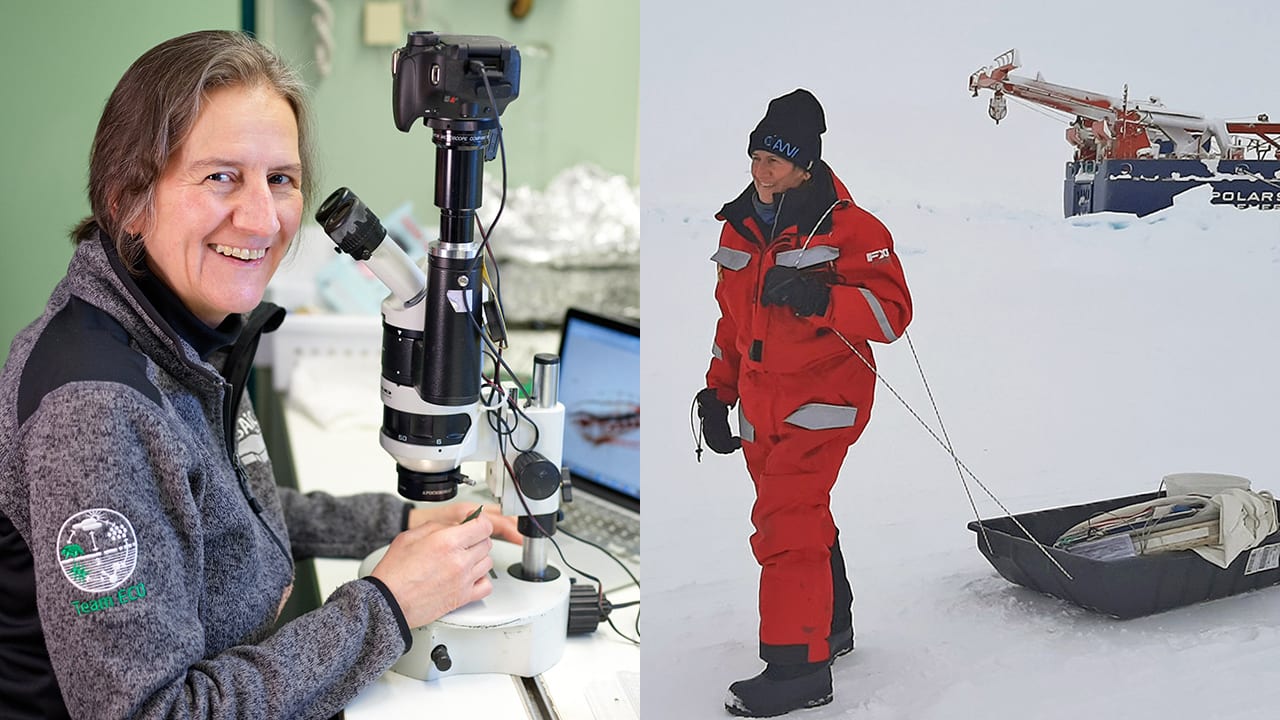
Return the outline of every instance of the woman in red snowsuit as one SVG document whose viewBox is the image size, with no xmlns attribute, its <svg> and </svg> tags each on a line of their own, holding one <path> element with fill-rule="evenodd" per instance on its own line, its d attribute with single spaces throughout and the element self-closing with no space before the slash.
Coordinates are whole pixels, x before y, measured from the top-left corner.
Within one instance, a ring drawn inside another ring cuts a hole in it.
<svg viewBox="0 0 1280 720">
<path fill-rule="evenodd" d="M 717 299 L 720 310 L 706 388 L 697 397 L 705 441 L 713 451 L 729 454 L 741 446 L 756 490 L 751 547 L 760 566 L 760 654 L 768 667 L 759 676 L 732 684 L 725 708 L 737 715 L 764 717 L 831 701 L 830 660 L 853 649 L 852 599 L 830 509 L 830 493 L 849 446 L 857 440 L 869 419 L 875 382 L 869 341 L 892 342 L 903 333 L 911 317 L 911 300 L 890 233 L 874 216 L 855 205 L 847 189 L 820 158 L 823 108 L 808 91 L 798 90 L 770 102 L 767 114 L 749 138 L 753 183 L 716 215 L 724 224 L 718 249 L 712 258 L 718 265 Z M 739 437 L 731 437 L 726 410 L 737 403 Z"/>
</svg>

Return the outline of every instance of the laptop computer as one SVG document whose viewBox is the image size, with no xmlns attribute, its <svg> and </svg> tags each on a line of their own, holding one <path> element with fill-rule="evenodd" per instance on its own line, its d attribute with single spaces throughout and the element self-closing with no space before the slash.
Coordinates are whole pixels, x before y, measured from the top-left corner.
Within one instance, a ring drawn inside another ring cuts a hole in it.
<svg viewBox="0 0 1280 720">
<path fill-rule="evenodd" d="M 638 575 L 639 567 L 640 456 L 640 343 L 638 323 L 604 316 L 578 308 L 568 309 L 561 332 L 559 398 L 566 408 L 563 459 L 573 486 L 573 501 L 564 506 L 564 529 L 608 549 Z M 570 563 L 600 578 L 606 591 L 632 584 L 622 569 L 598 551 L 569 539 L 574 552 L 565 551 Z"/>
</svg>

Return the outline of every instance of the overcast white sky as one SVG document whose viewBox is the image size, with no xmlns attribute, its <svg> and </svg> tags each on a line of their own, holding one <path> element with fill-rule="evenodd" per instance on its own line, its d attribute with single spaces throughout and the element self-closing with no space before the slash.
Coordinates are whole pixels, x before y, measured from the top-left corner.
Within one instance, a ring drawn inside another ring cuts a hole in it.
<svg viewBox="0 0 1280 720">
<path fill-rule="evenodd" d="M 1049 3 L 1003 0 L 956 2 L 909 0 L 873 3 L 826 0 L 781 3 L 756 0 L 706 3 L 677 0 L 646 0 L 642 5 L 641 128 L 643 203 L 648 206 L 678 203 L 715 210 L 747 183 L 746 136 L 762 116 L 768 100 L 801 85 L 812 89 L 826 107 L 828 126 L 823 153 L 857 198 L 877 195 L 963 202 L 1005 201 L 1019 207 L 1060 213 L 1062 167 L 1072 154 L 1063 137 L 1065 126 L 1016 103 L 998 127 L 986 116 L 987 93 L 975 100 L 967 91 L 968 75 L 1012 47 L 1020 49 L 1025 76 L 1041 72 L 1048 81 L 1119 96 L 1128 82 L 1131 98 L 1158 95 L 1169 108 L 1223 118 L 1253 117 L 1262 111 L 1280 119 L 1280 91 L 1274 77 L 1278 19 L 1274 2 L 1243 0 L 1220 5 L 1187 0 L 1116 2 L 1095 0 Z M 727 178 L 698 169 L 722 166 L 725 155 L 741 157 L 740 173 Z"/>
</svg>

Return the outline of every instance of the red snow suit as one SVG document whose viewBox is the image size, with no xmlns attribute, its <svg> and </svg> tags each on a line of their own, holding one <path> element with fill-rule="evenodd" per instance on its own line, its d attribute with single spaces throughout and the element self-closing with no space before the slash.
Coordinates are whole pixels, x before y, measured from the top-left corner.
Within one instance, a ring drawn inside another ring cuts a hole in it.
<svg viewBox="0 0 1280 720">
<path fill-rule="evenodd" d="M 759 601 L 761 656 L 766 662 L 790 664 L 821 661 L 829 658 L 828 634 L 837 629 L 832 626 L 832 551 L 837 532 L 829 508 L 830 492 L 849 446 L 856 441 L 869 419 L 876 376 L 851 350 L 846 340 L 869 362 L 874 363 L 868 341 L 891 342 L 901 336 L 912 316 L 911 300 L 890 233 L 874 216 L 855 205 L 843 183 L 819 160 L 809 181 L 782 196 L 773 228 L 764 227 L 754 211 L 751 185 L 716 216 L 725 223 L 714 259 L 719 268 L 716 296 L 721 312 L 706 382 L 724 403 L 739 403 L 739 427 L 744 455 L 756 489 L 751 546 L 761 569 Z M 774 265 L 833 270 L 837 277 L 825 315 L 798 318 L 788 306 L 762 307 L 759 301 L 764 275 Z"/>
</svg>

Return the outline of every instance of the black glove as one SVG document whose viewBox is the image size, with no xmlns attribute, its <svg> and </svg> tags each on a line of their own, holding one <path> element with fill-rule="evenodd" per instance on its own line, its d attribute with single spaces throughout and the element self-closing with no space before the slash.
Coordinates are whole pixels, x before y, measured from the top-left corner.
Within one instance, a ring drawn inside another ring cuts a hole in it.
<svg viewBox="0 0 1280 720">
<path fill-rule="evenodd" d="M 773 305 L 790 307 L 797 316 L 825 315 L 830 299 L 830 288 L 835 277 L 824 267 L 814 270 L 804 270 L 783 266 L 774 266 L 766 272 L 761 295 L 761 304 L 766 307 Z"/>
<path fill-rule="evenodd" d="M 698 393 L 695 399 L 698 405 L 698 414 L 701 421 L 702 433 L 708 447 L 718 454 L 729 454 L 741 448 L 740 437 L 732 436 L 728 420 L 728 406 L 719 400 L 713 388 L 706 388 Z"/>
</svg>

